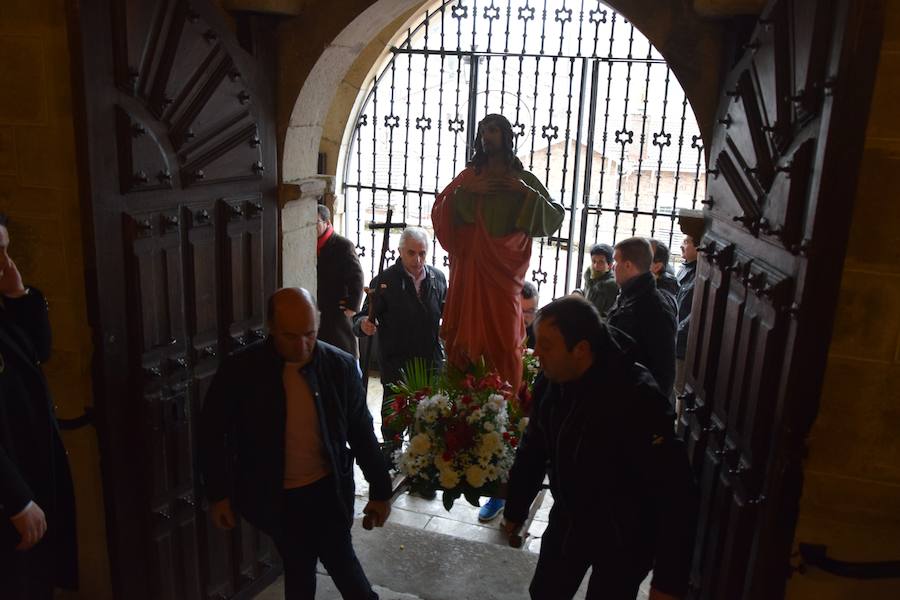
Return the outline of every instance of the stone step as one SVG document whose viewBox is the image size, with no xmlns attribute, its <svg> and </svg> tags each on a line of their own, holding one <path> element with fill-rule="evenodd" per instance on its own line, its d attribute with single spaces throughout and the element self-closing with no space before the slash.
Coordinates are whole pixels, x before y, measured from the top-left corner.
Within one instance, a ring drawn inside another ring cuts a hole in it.
<svg viewBox="0 0 900 600">
<path fill-rule="evenodd" d="M 536 554 L 494 544 L 477 542 L 388 522 L 384 527 L 369 531 L 363 530 L 358 519 L 353 529 L 354 546 L 367 575 L 383 600 L 520 600 L 528 597 L 528 588 L 537 560 Z M 338 600 L 340 595 L 320 564 L 318 600 Z M 256 597 L 260 600 L 280 600 L 283 596 L 283 584 L 280 580 Z M 586 580 L 575 598 L 583 600 L 586 588 Z"/>
</svg>

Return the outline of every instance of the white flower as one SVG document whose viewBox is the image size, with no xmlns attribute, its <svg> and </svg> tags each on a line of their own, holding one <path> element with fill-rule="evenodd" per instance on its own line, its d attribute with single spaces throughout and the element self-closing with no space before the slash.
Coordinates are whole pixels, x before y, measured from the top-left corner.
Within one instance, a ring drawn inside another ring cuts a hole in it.
<svg viewBox="0 0 900 600">
<path fill-rule="evenodd" d="M 485 484 L 486 472 L 478 465 L 472 465 L 466 470 L 465 474 L 466 478 L 470 485 L 477 488 L 481 487 Z"/>
<path fill-rule="evenodd" d="M 458 473 L 451 469 L 444 469 L 440 471 L 439 480 L 442 487 L 447 489 L 451 489 L 455 487 L 459 484 L 460 478 Z"/>
<path fill-rule="evenodd" d="M 431 442 L 429 436 L 423 433 L 419 433 L 410 440 L 410 453 L 417 455 L 421 455 L 427 453 L 431 446 Z"/>
<path fill-rule="evenodd" d="M 529 417 L 522 417 L 519 422 L 518 427 L 518 429 L 520 433 L 524 433 L 525 429 L 526 429 L 529 422 Z"/>
<path fill-rule="evenodd" d="M 481 409 L 476 409 L 471 413 L 467 419 L 469 423 L 475 423 L 481 419 L 484 415 Z"/>
<path fill-rule="evenodd" d="M 495 427 L 493 423 L 491 422 L 486 422 L 484 425 L 484 429 L 489 432 L 494 431 Z"/>
<path fill-rule="evenodd" d="M 413 476 L 418 475 L 419 469 L 413 456 L 407 451 L 400 455 L 398 462 L 398 467 L 401 472 L 407 475 Z"/>
<path fill-rule="evenodd" d="M 499 413 L 505 406 L 505 400 L 503 396 L 498 394 L 493 394 L 488 397 L 486 407 L 495 412 Z"/>
</svg>

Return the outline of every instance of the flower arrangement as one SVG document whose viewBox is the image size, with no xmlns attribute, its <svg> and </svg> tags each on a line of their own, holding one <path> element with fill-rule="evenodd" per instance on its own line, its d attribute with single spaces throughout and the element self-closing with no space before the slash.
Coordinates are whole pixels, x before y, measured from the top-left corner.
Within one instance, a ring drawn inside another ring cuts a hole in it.
<svg viewBox="0 0 900 600">
<path fill-rule="evenodd" d="M 404 369 L 402 382 L 392 385 L 393 396 L 385 423 L 395 432 L 395 442 L 400 442 L 405 432 L 409 439 L 394 455 L 395 467 L 406 476 L 411 492 L 430 495 L 442 488 L 444 505 L 449 510 L 456 499 L 463 495 L 473 506 L 479 506 L 479 496 L 498 496 L 506 481 L 515 456 L 515 450 L 528 421 L 523 400 L 526 396 L 530 404 L 530 384 L 534 376 L 514 395 L 508 384 L 482 364 L 472 367 L 469 372 L 437 374 L 429 372 L 423 360 L 414 360 Z"/>
</svg>

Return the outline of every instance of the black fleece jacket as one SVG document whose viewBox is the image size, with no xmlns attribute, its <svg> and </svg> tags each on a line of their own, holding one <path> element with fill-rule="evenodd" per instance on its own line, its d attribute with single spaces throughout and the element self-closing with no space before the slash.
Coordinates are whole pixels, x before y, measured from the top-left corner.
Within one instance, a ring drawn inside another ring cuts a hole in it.
<svg viewBox="0 0 900 600">
<path fill-rule="evenodd" d="M 679 597 L 687 591 L 698 504 L 696 487 L 682 442 L 673 435 L 673 420 L 667 400 L 644 367 L 633 362 L 604 330 L 603 338 L 595 347 L 595 364 L 578 380 L 561 384 L 539 377 L 535 385 L 532 415 L 510 473 L 508 498 L 504 515 L 509 522 L 523 522 L 548 470 L 554 505 L 550 520 L 565 532 L 564 552 L 590 557 L 593 563 L 643 574 L 653 568 L 653 587 Z"/>
</svg>

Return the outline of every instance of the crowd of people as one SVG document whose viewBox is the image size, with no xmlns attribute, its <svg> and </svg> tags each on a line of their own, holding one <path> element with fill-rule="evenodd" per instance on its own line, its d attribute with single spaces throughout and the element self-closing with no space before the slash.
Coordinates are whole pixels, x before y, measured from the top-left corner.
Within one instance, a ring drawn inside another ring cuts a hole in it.
<svg viewBox="0 0 900 600">
<path fill-rule="evenodd" d="M 684 386 L 684 362 L 702 217 L 684 216 L 683 266 L 676 276 L 670 270 L 669 250 L 663 242 L 637 237 L 592 247 L 582 287 L 539 308 L 539 289 L 526 279 L 533 238 L 550 235 L 560 227 L 565 211 L 514 155 L 511 123 L 499 115 L 488 115 L 479 125 L 474 154 L 468 166 L 437 197 L 431 217 L 435 236 L 450 257 L 450 281 L 427 260 L 432 241 L 424 228 L 408 227 L 400 235 L 399 258 L 365 285 L 353 243 L 335 232 L 327 207 L 317 207 L 317 295 L 300 288 L 280 288 L 267 300 L 267 338 L 224 357 L 205 396 L 197 434 L 199 462 L 212 525 L 228 530 L 242 518 L 272 537 L 284 564 L 286 598 L 314 599 L 319 559 L 345 599 L 377 599 L 355 553 L 351 536 L 355 499 L 353 465 L 358 463 L 370 487 L 365 512 L 374 526 L 382 526 L 391 513 L 390 457 L 399 433 L 383 425 L 380 443 L 366 401 L 365 374 L 360 371 L 358 340 L 375 336 L 385 418 L 389 389 L 410 359 L 419 358 L 431 369 L 465 369 L 482 359 L 517 391 L 522 379 L 522 351 L 531 347 L 540 363 L 530 418 L 511 469 L 505 498 L 488 498 L 478 516 L 485 523 L 503 514 L 502 528 L 511 535 L 521 528 L 533 500 L 547 476 L 554 501 L 530 589 L 532 599 L 570 599 L 591 567 L 587 599 L 635 599 L 639 585 L 652 570 L 651 600 L 681 599 L 687 590 L 697 508 L 696 488 L 683 446 L 673 431 L 673 398 Z M 8 251 L 6 219 L 0 215 L 0 517 L 0 572 L 4 596 L 18 600 L 51 598 L 55 587 L 74 587 L 77 573 L 72 482 L 41 368 L 51 346 L 46 301 L 37 289 L 26 287 Z"/>
</svg>

